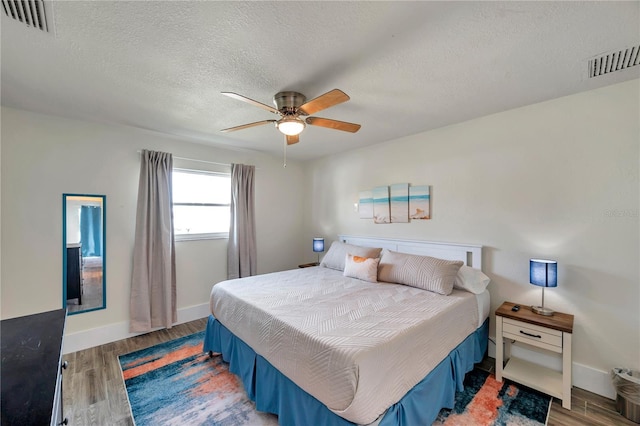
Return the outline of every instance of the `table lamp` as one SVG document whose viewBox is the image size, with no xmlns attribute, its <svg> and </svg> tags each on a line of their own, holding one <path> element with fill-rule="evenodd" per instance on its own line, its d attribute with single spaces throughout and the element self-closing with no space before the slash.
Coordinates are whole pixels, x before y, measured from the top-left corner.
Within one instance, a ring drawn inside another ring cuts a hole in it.
<svg viewBox="0 0 640 426">
<path fill-rule="evenodd" d="M 320 263 L 320 255 L 319 253 L 324 252 L 324 238 L 313 237 L 313 251 L 318 253 L 318 259 L 318 263 Z"/>
<path fill-rule="evenodd" d="M 553 316 L 554 311 L 544 307 L 544 293 L 545 287 L 557 287 L 557 262 L 553 260 L 535 259 L 530 259 L 530 283 L 542 287 L 542 306 L 532 306 L 532 311 L 537 314 L 547 316 Z"/>
</svg>

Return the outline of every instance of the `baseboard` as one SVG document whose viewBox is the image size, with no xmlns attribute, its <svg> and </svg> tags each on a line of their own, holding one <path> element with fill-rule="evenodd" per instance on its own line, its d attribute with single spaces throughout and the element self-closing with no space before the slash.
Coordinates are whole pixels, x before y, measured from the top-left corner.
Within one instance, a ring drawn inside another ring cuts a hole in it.
<svg viewBox="0 0 640 426">
<path fill-rule="evenodd" d="M 573 361 L 572 366 L 572 386 L 586 390 L 610 399 L 616 399 L 616 392 L 611 382 L 610 376 L 608 372 L 599 370 Z M 521 345 L 514 345 L 512 348 L 512 355 L 530 362 L 548 367 L 557 371 L 562 371 L 562 361 L 560 356 L 555 357 L 548 352 L 537 351 L 533 347 L 530 349 Z M 495 358 L 495 345 L 494 341 L 490 341 L 488 350 L 489 356 Z"/>
<path fill-rule="evenodd" d="M 610 374 L 608 372 L 595 369 L 591 367 L 573 362 L 573 375 L 572 382 L 574 386 L 600 395 L 607 398 L 615 400 L 616 398 L 616 392 L 613 386 Z"/>
<path fill-rule="evenodd" d="M 139 335 L 145 333 L 129 333 L 129 322 L 122 322 L 73 333 L 64 334 L 63 354 L 67 354 L 112 342 Z M 210 313 L 209 303 L 196 305 L 177 310 L 177 321 L 175 325 L 207 317 Z M 153 331 L 160 330 L 160 328 L 152 330 Z"/>
</svg>

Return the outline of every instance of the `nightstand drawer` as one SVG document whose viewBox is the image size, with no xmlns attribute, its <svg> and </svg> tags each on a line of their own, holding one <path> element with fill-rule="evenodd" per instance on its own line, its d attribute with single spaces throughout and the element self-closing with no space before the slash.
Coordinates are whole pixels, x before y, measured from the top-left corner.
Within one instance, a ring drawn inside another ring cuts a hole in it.
<svg viewBox="0 0 640 426">
<path fill-rule="evenodd" d="M 508 318 L 504 318 L 503 330 L 505 337 L 557 352 L 562 352 L 562 332 L 557 330 L 542 327 Z"/>
</svg>

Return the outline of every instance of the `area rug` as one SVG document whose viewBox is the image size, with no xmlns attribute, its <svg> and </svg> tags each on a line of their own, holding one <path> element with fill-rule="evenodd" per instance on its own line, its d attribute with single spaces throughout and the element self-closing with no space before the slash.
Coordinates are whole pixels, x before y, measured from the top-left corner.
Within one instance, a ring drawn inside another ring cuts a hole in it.
<svg viewBox="0 0 640 426">
<path fill-rule="evenodd" d="M 551 402 L 551 397 L 529 388 L 515 384 L 507 380 L 497 382 L 494 375 L 477 368 L 466 374 L 464 382 L 464 391 L 456 393 L 455 404 L 452 410 L 442 409 L 434 425 L 451 426 L 475 426 L 479 425 L 496 426 L 508 425 L 519 426 L 539 426 L 546 425 Z"/>
<path fill-rule="evenodd" d="M 120 363 L 133 418 L 137 426 L 158 425 L 199 425 L 242 426 L 277 425 L 277 416 L 256 411 L 254 403 L 248 398 L 238 377 L 228 371 L 228 365 L 222 361 L 220 356 L 210 357 L 202 351 L 204 331 L 123 355 L 118 356 Z M 465 390 L 456 394 L 455 405 L 452 410 L 442 409 L 434 425 L 453 426 L 491 426 L 508 425 L 536 426 L 545 425 L 551 397 L 509 382 L 498 383 L 492 375 L 476 368 L 465 377 Z"/>
<path fill-rule="evenodd" d="M 134 422 L 137 426 L 158 425 L 200 425 L 241 426 L 277 425 L 277 416 L 256 411 L 255 405 L 247 396 L 240 379 L 228 371 L 228 365 L 222 361 L 220 356 L 209 357 L 203 350 L 204 332 L 199 332 L 124 355 L 120 355 L 119 359 Z"/>
</svg>

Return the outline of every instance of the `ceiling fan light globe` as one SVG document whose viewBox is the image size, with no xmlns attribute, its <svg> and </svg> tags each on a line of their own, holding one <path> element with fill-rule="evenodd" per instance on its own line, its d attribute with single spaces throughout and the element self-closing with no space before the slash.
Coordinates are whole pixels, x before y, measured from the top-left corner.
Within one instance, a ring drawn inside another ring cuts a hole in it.
<svg viewBox="0 0 640 426">
<path fill-rule="evenodd" d="M 289 136 L 293 136 L 298 135 L 303 131 L 305 127 L 305 123 L 301 120 L 296 118 L 284 118 L 277 123 L 278 130 L 282 133 Z"/>
</svg>

